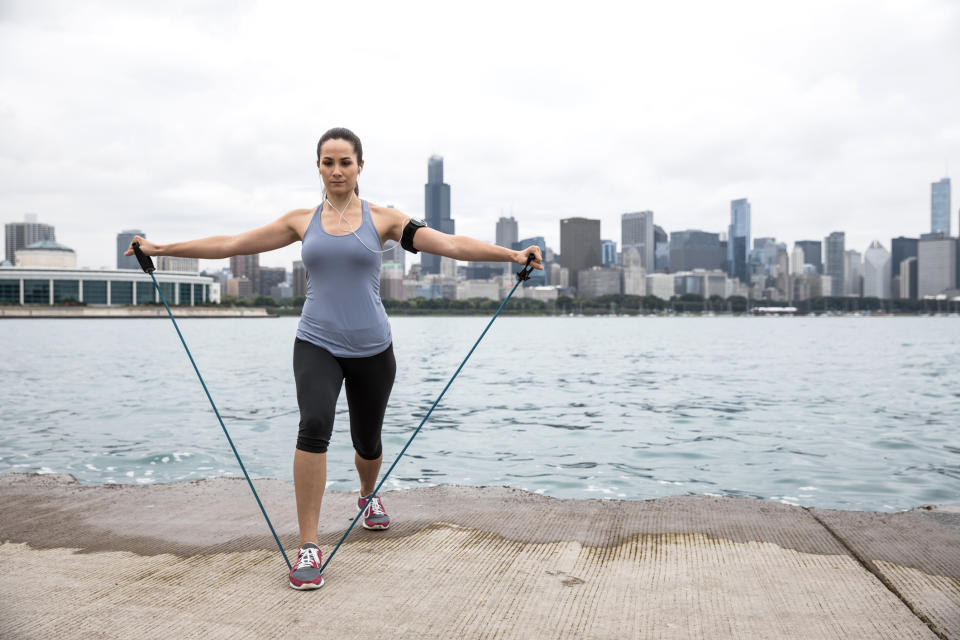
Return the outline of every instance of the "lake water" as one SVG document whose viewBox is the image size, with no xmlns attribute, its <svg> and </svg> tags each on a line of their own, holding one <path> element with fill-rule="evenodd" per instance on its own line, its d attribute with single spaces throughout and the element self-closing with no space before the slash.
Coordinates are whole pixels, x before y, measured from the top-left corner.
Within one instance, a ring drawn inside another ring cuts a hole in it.
<svg viewBox="0 0 960 640">
<path fill-rule="evenodd" d="M 895 512 L 930 503 L 960 503 L 960 321 L 954 318 L 756 318 L 501 317 L 497 319 L 384 486 L 400 488 L 438 484 L 507 485 L 556 497 L 644 499 L 683 493 L 750 496 L 806 506 Z M 101 320 L 0 320 L 4 356 L 0 364 L 0 472 L 71 473 L 83 483 L 154 483 L 242 475 L 169 319 Z M 272 319 L 186 319 L 178 322 L 250 475 L 292 481 L 292 459 L 299 420 L 292 371 L 292 351 L 297 318 Z M 398 371 L 384 426 L 384 470 L 389 466 L 490 319 L 478 317 L 392 317 Z M 328 487 L 356 490 L 345 393 L 341 394 L 328 461 Z"/>
</svg>

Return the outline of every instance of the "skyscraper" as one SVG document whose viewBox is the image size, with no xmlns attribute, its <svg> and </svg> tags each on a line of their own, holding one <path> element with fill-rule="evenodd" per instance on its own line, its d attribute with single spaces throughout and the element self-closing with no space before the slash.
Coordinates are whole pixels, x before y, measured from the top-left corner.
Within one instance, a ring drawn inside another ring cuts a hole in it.
<svg viewBox="0 0 960 640">
<path fill-rule="evenodd" d="M 234 278 L 246 277 L 251 283 L 251 295 L 259 295 L 260 287 L 259 262 L 259 254 L 253 254 L 251 255 L 239 255 L 230 257 L 230 270 L 233 274 Z"/>
<path fill-rule="evenodd" d="M 655 268 L 654 212 L 648 211 L 624 213 L 621 219 L 621 245 L 624 250 L 632 246 L 637 247 L 640 253 L 644 269 L 651 274 Z"/>
<path fill-rule="evenodd" d="M 674 273 L 696 269 L 705 269 L 709 270 L 720 269 L 723 263 L 723 256 L 718 234 L 697 230 L 683 230 L 670 233 L 670 249 L 669 260 L 670 270 Z"/>
<path fill-rule="evenodd" d="M 807 240 L 796 241 L 795 246 L 802 249 L 804 256 L 804 263 L 813 265 L 819 275 L 824 273 L 822 258 L 822 246 L 821 241 Z"/>
<path fill-rule="evenodd" d="M 951 224 L 950 218 L 951 204 L 951 183 L 949 178 L 945 177 L 939 181 L 931 184 L 931 233 L 935 233 L 942 232 L 949 236 Z"/>
<path fill-rule="evenodd" d="M 918 295 L 918 257 L 912 256 L 903 260 L 900 266 L 900 284 L 899 297 L 906 299 L 917 299 Z"/>
<path fill-rule="evenodd" d="M 750 245 L 751 225 L 751 207 L 747 198 L 731 201 L 731 222 L 728 228 L 728 252 L 727 256 L 729 267 L 729 276 L 738 278 L 743 282 L 748 282 L 747 256 Z"/>
<path fill-rule="evenodd" d="M 806 262 L 806 257 L 802 247 L 796 244 L 791 254 L 790 261 L 790 275 L 803 275 L 804 271 L 804 264 L 810 264 Z"/>
<path fill-rule="evenodd" d="M 827 236 L 824 241 L 825 253 L 826 260 L 824 270 L 831 280 L 831 295 L 836 296 L 840 296 L 844 294 L 845 274 L 845 233 L 840 231 L 836 231 Z"/>
<path fill-rule="evenodd" d="M 12 264 L 16 264 L 15 254 L 17 250 L 22 249 L 29 245 L 46 240 L 55 242 L 55 228 L 51 225 L 37 222 L 37 214 L 26 214 L 23 222 L 5 223 L 5 259 Z"/>
<path fill-rule="evenodd" d="M 663 228 L 654 224 L 655 263 L 655 270 L 658 272 L 669 272 L 670 268 L 669 259 L 669 246 L 668 235 Z"/>
<path fill-rule="evenodd" d="M 892 277 L 900 276 L 900 271 L 901 263 L 908 258 L 917 256 L 918 244 L 918 238 L 901 237 L 893 238 L 891 242 Z"/>
<path fill-rule="evenodd" d="M 259 270 L 259 290 L 253 295 L 270 296 L 272 289 L 276 286 L 286 282 L 287 273 L 285 268 L 280 267 L 276 268 L 264 267 L 260 267 Z"/>
<path fill-rule="evenodd" d="M 525 249 L 530 246 L 535 245 L 539 247 L 541 251 L 541 256 L 546 257 L 546 248 L 545 239 L 542 235 L 518 240 L 517 245 L 520 250 Z M 524 281 L 523 286 L 542 286 L 546 285 L 546 274 L 545 270 L 538 270 L 534 269 L 530 275 L 528 280 Z M 506 263 L 512 273 L 517 273 L 520 269 L 520 265 L 513 263 Z"/>
<path fill-rule="evenodd" d="M 945 232 L 922 234 L 919 240 L 917 261 L 918 275 L 918 296 L 935 295 L 957 288 L 957 239 L 949 236 Z"/>
<path fill-rule="evenodd" d="M 428 161 L 428 181 L 425 185 L 425 215 L 427 224 L 431 228 L 451 235 L 455 233 L 455 222 L 451 217 L 451 206 L 450 185 L 443 182 L 443 158 L 438 155 L 432 155 Z M 425 274 L 440 274 L 440 256 L 423 252 L 421 256 L 421 272 Z"/>
<path fill-rule="evenodd" d="M 116 269 L 140 269 L 139 264 L 135 255 L 127 256 L 123 255 L 132 242 L 134 236 L 138 235 L 146 239 L 146 234 L 142 231 L 138 229 L 124 230 L 117 234 L 117 248 Z"/>
<path fill-rule="evenodd" d="M 786 245 L 782 243 L 778 244 L 774 237 L 755 238 L 753 250 L 749 251 L 748 264 L 748 273 L 752 274 L 757 273 L 762 273 L 766 275 L 771 275 L 774 267 L 778 264 L 778 257 L 781 251 L 786 252 Z"/>
<path fill-rule="evenodd" d="M 602 240 L 602 266 L 606 267 L 616 265 L 617 263 L 617 249 L 616 242 L 611 240 Z"/>
<path fill-rule="evenodd" d="M 851 297 L 861 297 L 862 293 L 862 258 L 860 253 L 855 250 L 847 250 L 845 253 L 845 276 L 844 295 Z"/>
<path fill-rule="evenodd" d="M 512 216 L 508 218 L 504 217 L 499 218 L 496 225 L 496 239 L 495 244 L 512 250 L 518 239 L 518 225 L 516 220 Z"/>
<path fill-rule="evenodd" d="M 306 295 L 306 271 L 302 261 L 293 261 L 292 278 L 292 295 L 295 297 L 302 297 Z"/>
<path fill-rule="evenodd" d="M 863 297 L 875 297 L 883 299 L 891 298 L 891 282 L 892 278 L 891 255 L 878 241 L 874 241 L 864 254 L 863 267 L 863 274 L 864 278 L 863 289 Z"/>
<path fill-rule="evenodd" d="M 560 219 L 560 264 L 569 270 L 569 286 L 576 288 L 578 284 L 577 280 L 579 270 L 602 265 L 600 227 L 602 222 L 598 219 L 588 219 L 579 217 Z"/>
<path fill-rule="evenodd" d="M 510 249 L 514 249 L 518 239 L 518 225 L 516 220 L 512 217 L 500 217 L 496 223 L 495 244 Z M 488 263 L 471 263 L 473 267 L 479 264 L 487 264 L 493 267 L 499 267 L 505 275 L 509 275 L 511 271 L 511 264 L 502 262 L 500 263 L 490 262 Z"/>
</svg>

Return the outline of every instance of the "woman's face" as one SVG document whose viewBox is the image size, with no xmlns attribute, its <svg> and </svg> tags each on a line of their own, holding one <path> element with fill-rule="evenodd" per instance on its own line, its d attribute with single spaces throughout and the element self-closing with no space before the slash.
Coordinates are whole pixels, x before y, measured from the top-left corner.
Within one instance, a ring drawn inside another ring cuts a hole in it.
<svg viewBox="0 0 960 640">
<path fill-rule="evenodd" d="M 318 166 L 327 194 L 331 196 L 345 197 L 354 190 L 357 183 L 357 178 L 362 166 L 358 164 L 353 146 L 349 141 L 340 139 L 331 139 L 323 143 Z"/>
</svg>

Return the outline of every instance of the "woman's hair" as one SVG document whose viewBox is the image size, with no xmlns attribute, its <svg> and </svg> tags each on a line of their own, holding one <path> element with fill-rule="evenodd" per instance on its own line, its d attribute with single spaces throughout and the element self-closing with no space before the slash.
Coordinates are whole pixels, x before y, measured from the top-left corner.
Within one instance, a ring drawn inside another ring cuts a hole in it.
<svg viewBox="0 0 960 640">
<path fill-rule="evenodd" d="M 352 145 L 357 158 L 358 165 L 362 164 L 363 160 L 362 144 L 358 136 L 346 128 L 339 127 L 330 129 L 320 137 L 317 147 L 317 152 L 318 164 L 321 159 L 321 147 L 326 141 L 334 139 L 349 141 Z M 359 196 L 359 188 L 357 184 L 354 191 Z"/>
</svg>

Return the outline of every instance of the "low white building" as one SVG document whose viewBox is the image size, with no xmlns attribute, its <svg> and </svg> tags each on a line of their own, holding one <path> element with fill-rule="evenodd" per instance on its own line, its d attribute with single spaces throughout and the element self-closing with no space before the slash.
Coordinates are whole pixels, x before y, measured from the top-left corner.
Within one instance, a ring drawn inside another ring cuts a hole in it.
<svg viewBox="0 0 960 640">
<path fill-rule="evenodd" d="M 569 286 L 569 270 L 567 267 L 563 267 L 558 263 L 555 262 L 550 264 L 547 276 L 548 285 L 556 286 L 564 288 Z"/>
<path fill-rule="evenodd" d="M 402 282 L 403 300 L 410 300 L 417 297 L 419 282 L 415 279 L 404 279 Z"/>
<path fill-rule="evenodd" d="M 594 298 L 606 295 L 617 295 L 622 293 L 622 281 L 623 277 L 622 270 L 618 268 L 607 268 L 595 266 L 588 269 L 580 270 L 578 274 L 578 297 L 587 298 Z"/>
<path fill-rule="evenodd" d="M 458 283 L 457 288 L 456 299 L 484 298 L 494 300 L 499 300 L 500 284 L 499 280 L 494 279 L 488 280 L 465 280 Z"/>
<path fill-rule="evenodd" d="M 675 279 L 673 274 L 668 274 L 654 273 L 646 276 L 646 295 L 654 296 L 663 300 L 670 300 L 674 295 L 674 287 Z"/>
<path fill-rule="evenodd" d="M 252 281 L 245 276 L 241 276 L 227 279 L 226 284 L 226 293 L 228 297 L 243 299 L 249 299 L 254 297 Z"/>
<path fill-rule="evenodd" d="M 195 258 L 189 258 L 169 256 L 155 256 L 157 271 L 165 271 L 189 273 L 199 273 L 199 259 Z"/>
<path fill-rule="evenodd" d="M 280 284 L 273 286 L 270 291 L 270 295 L 275 301 L 280 302 L 284 300 L 292 298 L 292 287 L 286 283 L 280 283 Z"/>
<path fill-rule="evenodd" d="M 49 240 L 43 240 L 29 245 L 16 251 L 15 258 L 15 266 L 20 267 L 63 268 L 75 268 L 77 263 L 76 254 L 73 249 Z"/>
<path fill-rule="evenodd" d="M 401 300 L 405 299 L 403 283 L 403 265 L 396 262 L 387 262 L 382 264 L 380 280 L 380 294 L 382 299 L 392 299 Z"/>
<path fill-rule="evenodd" d="M 151 277 L 140 270 L 124 269 L 111 269 L 0 267 L 0 302 L 16 304 L 35 304 L 52 305 L 69 301 L 75 301 L 90 305 L 114 306 L 159 303 L 160 297 Z M 186 305 L 191 306 L 208 302 L 215 303 L 220 302 L 220 288 L 213 278 L 194 274 L 163 272 L 153 273 L 168 305 Z"/>
<path fill-rule="evenodd" d="M 646 284 L 647 273 L 642 267 L 630 266 L 623 269 L 623 294 L 628 295 L 645 296 L 647 291 Z"/>
<path fill-rule="evenodd" d="M 556 301 L 558 297 L 558 291 L 559 287 L 549 286 L 534 286 L 532 287 L 522 287 L 526 297 L 546 302 Z"/>
</svg>

